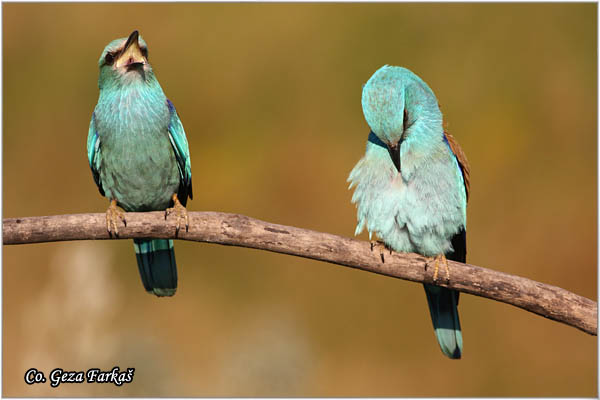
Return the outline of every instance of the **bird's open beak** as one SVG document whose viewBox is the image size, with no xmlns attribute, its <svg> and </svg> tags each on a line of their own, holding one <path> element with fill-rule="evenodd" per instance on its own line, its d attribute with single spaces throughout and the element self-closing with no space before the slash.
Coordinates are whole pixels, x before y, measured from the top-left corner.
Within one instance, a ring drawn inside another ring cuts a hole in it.
<svg viewBox="0 0 600 400">
<path fill-rule="evenodd" d="M 401 173 L 401 169 L 400 150 L 402 141 L 400 141 L 394 145 L 388 145 L 388 151 L 395 167 L 396 167 L 399 173 Z"/>
<path fill-rule="evenodd" d="M 138 39 L 139 34 L 137 30 L 134 30 L 128 38 L 121 53 L 116 61 L 115 66 L 118 68 L 124 66 L 140 66 L 145 65 L 146 61 L 139 46 Z"/>
</svg>

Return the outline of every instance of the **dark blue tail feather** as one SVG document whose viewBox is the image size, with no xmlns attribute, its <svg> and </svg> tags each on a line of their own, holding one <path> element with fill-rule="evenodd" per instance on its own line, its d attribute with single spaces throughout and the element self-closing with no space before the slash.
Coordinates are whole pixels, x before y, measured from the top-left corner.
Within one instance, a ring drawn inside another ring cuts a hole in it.
<svg viewBox="0 0 600 400">
<path fill-rule="evenodd" d="M 173 240 L 157 239 L 134 239 L 134 244 L 138 266 L 142 282 L 147 292 L 152 293 L 158 296 L 174 296 L 177 286 L 177 272 L 173 244 Z"/>
<path fill-rule="evenodd" d="M 462 332 L 457 308 L 459 301 L 460 292 L 428 284 L 424 284 L 426 294 L 431 317 L 437 340 L 443 353 L 450 358 L 455 359 L 460 359 L 462 355 L 463 342 L 462 337 Z M 453 252 L 446 254 L 447 259 L 462 262 L 466 262 L 466 231 L 463 227 L 452 239 Z"/>
<path fill-rule="evenodd" d="M 458 303 L 459 292 L 436 286 L 425 284 L 424 285 L 431 317 L 437 340 L 443 353 L 450 358 L 455 359 L 460 359 L 462 354 L 462 334 L 457 307 Z"/>
</svg>

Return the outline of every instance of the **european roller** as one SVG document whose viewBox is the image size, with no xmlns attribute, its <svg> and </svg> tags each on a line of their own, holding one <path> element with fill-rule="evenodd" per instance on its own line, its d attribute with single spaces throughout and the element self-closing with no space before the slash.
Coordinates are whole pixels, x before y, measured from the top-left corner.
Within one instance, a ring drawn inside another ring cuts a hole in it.
<svg viewBox="0 0 600 400">
<path fill-rule="evenodd" d="M 135 30 L 129 37 L 114 40 L 105 47 L 99 59 L 99 98 L 91 119 L 87 141 L 87 153 L 94 180 L 101 194 L 110 200 L 110 205 L 106 213 L 106 221 L 109 234 L 118 236 L 118 220 L 126 225 L 125 215 L 117 206 L 129 212 L 160 211 L 165 210 L 165 218 L 172 213 L 177 216 L 177 233 L 183 221 L 188 230 L 188 218 L 185 206 L 188 197 L 192 199 L 192 180 L 189 148 L 183 126 L 171 101 L 167 99 L 148 61 L 147 44 Z M 172 240 L 154 239 L 133 239 L 139 271 L 146 292 L 161 296 L 173 296 L 177 287 L 177 271 Z"/>
<path fill-rule="evenodd" d="M 365 154 L 349 175 L 350 188 L 356 187 L 351 201 L 357 205 L 357 225 L 355 234 L 359 234 L 366 226 L 370 237 L 374 232 L 388 249 L 398 252 L 414 252 L 435 259 L 434 282 L 437 278 L 439 264 L 445 265 L 446 279 L 450 279 L 446 258 L 462 262 L 466 261 L 466 211 L 469 186 L 469 168 L 465 155 L 455 139 L 443 129 L 442 116 L 435 94 L 422 79 L 406 68 L 385 65 L 375 72 L 363 87 L 362 96 L 363 113 L 370 128 Z M 438 342 L 443 353 L 450 358 L 457 359 L 461 358 L 463 341 L 458 313 L 459 292 L 436 286 L 424 284 L 431 317 Z"/>
</svg>

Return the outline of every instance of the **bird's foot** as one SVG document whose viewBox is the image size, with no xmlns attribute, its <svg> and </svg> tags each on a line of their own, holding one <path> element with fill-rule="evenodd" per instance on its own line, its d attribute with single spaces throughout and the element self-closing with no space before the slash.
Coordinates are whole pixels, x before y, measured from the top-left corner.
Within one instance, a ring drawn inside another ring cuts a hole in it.
<svg viewBox="0 0 600 400">
<path fill-rule="evenodd" d="M 384 252 L 389 251 L 390 256 L 392 253 L 392 249 L 387 246 L 384 242 L 377 240 L 373 240 L 370 242 L 371 246 L 371 250 L 372 252 L 375 248 L 379 251 L 382 263 L 386 262 L 385 261 Z"/>
<path fill-rule="evenodd" d="M 442 263 L 444 266 L 446 273 L 446 279 L 449 283 L 450 279 L 450 275 L 448 263 L 446 258 L 444 254 L 439 254 L 441 255 L 437 255 L 434 259 L 434 266 L 433 281 L 436 282 L 438 277 L 439 264 Z"/>
<path fill-rule="evenodd" d="M 113 235 L 118 238 L 118 220 L 121 220 L 126 227 L 126 222 L 125 215 L 124 211 L 120 210 L 117 206 L 117 201 L 114 199 L 112 199 L 109 207 L 106 212 L 106 218 L 107 230 L 111 238 Z"/>
<path fill-rule="evenodd" d="M 174 203 L 174 207 L 165 209 L 165 221 L 170 214 L 174 214 L 177 216 L 176 227 L 176 235 L 179 233 L 181 226 L 182 219 L 185 223 L 185 229 L 188 233 L 189 225 L 189 221 L 188 214 L 186 208 L 182 205 L 178 199 L 176 194 L 173 194 L 172 199 Z"/>
</svg>

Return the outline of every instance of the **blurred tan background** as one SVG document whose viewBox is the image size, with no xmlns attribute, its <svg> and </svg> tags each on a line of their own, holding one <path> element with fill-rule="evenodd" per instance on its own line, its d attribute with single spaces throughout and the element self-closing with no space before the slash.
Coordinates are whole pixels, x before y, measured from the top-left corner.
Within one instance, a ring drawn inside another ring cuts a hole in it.
<svg viewBox="0 0 600 400">
<path fill-rule="evenodd" d="M 150 47 L 150 59 L 162 87 L 182 117 L 191 149 L 195 197 L 187 209 L 241 213 L 264 220 L 352 237 L 357 219 L 345 178 L 363 154 L 368 132 L 360 106 L 362 84 L 383 64 L 406 66 L 422 77 L 437 94 L 449 131 L 460 141 L 472 165 L 472 187 L 468 215 L 468 259 L 471 263 L 539 280 L 596 300 L 597 186 L 597 48 L 596 4 L 4 4 L 3 217 L 106 211 L 108 204 L 95 187 L 85 156 L 89 120 L 97 99 L 98 56 L 109 41 L 139 29 Z M 597 392 L 597 338 L 507 305 L 467 295 L 461 297 L 460 310 L 465 342 L 463 360 L 454 362 L 443 357 L 435 340 L 422 286 L 324 263 L 260 251 L 187 242 L 176 242 L 180 282 L 175 298 L 158 299 L 143 292 L 131 242 L 126 240 L 9 246 L 3 248 L 3 396 L 595 396 Z M 77 370 L 136 367 L 134 382 L 119 388 L 113 385 L 26 385 L 22 377 L 28 368 Z"/>
</svg>

